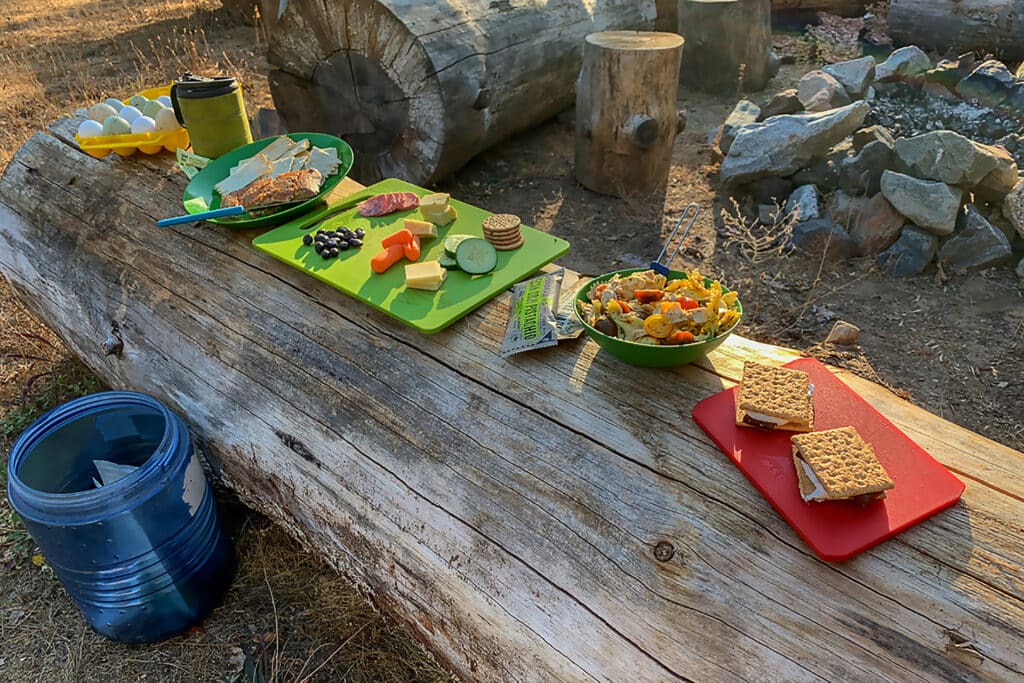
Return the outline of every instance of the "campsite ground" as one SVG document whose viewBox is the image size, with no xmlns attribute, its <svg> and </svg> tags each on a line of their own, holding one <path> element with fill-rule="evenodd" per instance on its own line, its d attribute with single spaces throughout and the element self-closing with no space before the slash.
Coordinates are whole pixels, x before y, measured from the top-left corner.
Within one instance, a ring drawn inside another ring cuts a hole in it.
<svg viewBox="0 0 1024 683">
<path fill-rule="evenodd" d="M 740 333 L 759 340 L 794 347 L 883 383 L 933 412 L 1014 448 L 1024 448 L 1024 300 L 1011 268 L 940 280 L 936 274 L 898 281 L 876 271 L 870 261 L 855 261 L 838 267 L 814 258 L 798 258 L 773 251 L 754 253 L 737 220 L 722 218 L 728 202 L 717 194 L 716 160 L 705 143 L 710 130 L 723 120 L 736 99 L 684 95 L 690 126 L 678 140 L 670 181 L 663 195 L 627 201 L 598 196 L 579 187 L 572 174 L 572 116 L 563 115 L 484 154 L 441 187 L 489 210 L 515 212 L 535 226 L 570 239 L 574 247 L 562 263 L 590 275 L 651 260 L 687 203 L 696 202 L 703 210 L 682 262 L 722 278 L 740 291 L 748 312 Z M 0 679 L 30 681 L 236 680 L 249 653 L 268 676 L 278 671 L 282 680 L 446 681 L 447 674 L 394 622 L 377 614 L 351 584 L 307 553 L 277 528 L 223 495 L 222 502 L 241 557 L 241 572 L 226 602 L 201 629 L 156 647 L 129 647 L 110 643 L 90 632 L 3 500 L 0 506 Z M 258 29 L 231 20 L 216 0 L 6 0 L 0 14 L 0 170 L 28 136 L 62 114 L 104 98 L 167 82 L 185 69 L 198 73 L 230 72 L 242 77 L 249 111 L 272 106 L 265 78 L 265 41 Z M 62 345 L 57 335 L 30 317 L 0 280 L 0 451 L 5 453 L 21 429 L 42 410 L 102 386 Z M 821 343 L 835 319 L 844 319 L 864 329 L 859 348 L 822 347 Z M 808 66 L 788 66 L 759 101 L 797 78 Z"/>
</svg>

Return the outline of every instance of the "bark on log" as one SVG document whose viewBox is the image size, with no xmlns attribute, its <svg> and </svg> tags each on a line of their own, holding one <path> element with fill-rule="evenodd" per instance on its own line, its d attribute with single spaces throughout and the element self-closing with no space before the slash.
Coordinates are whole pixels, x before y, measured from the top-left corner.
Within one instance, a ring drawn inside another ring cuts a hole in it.
<svg viewBox="0 0 1024 683">
<path fill-rule="evenodd" d="M 165 156 L 93 159 L 73 146 L 74 120 L 64 120 L 17 151 L 0 182 L 0 268 L 31 309 L 113 388 L 130 388 L 155 395 L 186 417 L 197 439 L 246 502 L 266 512 L 312 549 L 362 581 L 383 608 L 401 617 L 467 681 L 845 680 L 858 671 L 878 680 L 1019 680 L 1023 675 L 1024 480 L 1019 475 L 1021 455 L 940 420 L 870 383 L 846 377 L 862 395 L 967 482 L 962 504 L 851 561 L 834 566 L 820 562 L 688 417 L 695 402 L 738 380 L 744 361 L 786 362 L 796 354 L 733 337 L 708 360 L 673 372 L 627 371 L 587 342 L 503 362 L 498 353 L 509 309 L 507 295 L 439 335 L 423 336 L 252 249 L 250 231 L 188 226 L 157 231 L 152 221 L 179 211 L 184 180 Z M 124 347 L 120 355 L 106 355 L 100 345 L 115 324 Z M 678 391 L 651 391 L 652 386 L 684 387 Z"/>
<path fill-rule="evenodd" d="M 889 14 L 889 26 L 891 34 L 897 44 L 906 45 L 914 44 L 927 49 L 933 49 L 944 53 L 951 50 L 956 54 L 973 50 L 983 53 L 992 53 L 1007 61 L 1024 58 L 1024 3 L 1020 0 L 891 0 Z"/>
<path fill-rule="evenodd" d="M 770 80 L 769 57 L 772 48 L 770 6 L 769 0 L 679 0 L 679 32 L 686 40 L 680 75 L 682 85 L 688 88 L 718 94 L 734 95 L 762 90 Z"/>
<path fill-rule="evenodd" d="M 650 195 L 665 183 L 671 164 L 675 138 L 685 123 L 685 115 L 677 109 L 678 78 L 684 39 L 675 33 L 636 32 L 603 32 L 587 36 L 584 50 L 583 65 L 577 85 L 575 164 L 576 177 L 586 188 L 622 198 Z"/>
<path fill-rule="evenodd" d="M 574 99 L 573 84 L 579 72 L 585 35 L 609 29 L 649 29 L 656 18 L 655 0 L 561 0 L 518 2 L 483 0 L 453 0 L 443 3 L 396 0 L 291 0 L 270 39 L 271 92 L 289 130 L 318 130 L 342 136 L 357 150 L 353 176 L 366 183 L 385 177 L 400 177 L 420 184 L 431 183 L 459 168 L 481 151 L 570 107 Z"/>
</svg>

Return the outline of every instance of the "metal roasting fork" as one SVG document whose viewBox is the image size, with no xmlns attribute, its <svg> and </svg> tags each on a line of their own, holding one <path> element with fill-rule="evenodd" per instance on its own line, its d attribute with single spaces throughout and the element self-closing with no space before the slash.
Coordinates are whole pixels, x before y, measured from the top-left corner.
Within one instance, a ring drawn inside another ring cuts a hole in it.
<svg viewBox="0 0 1024 683">
<path fill-rule="evenodd" d="M 657 258 L 649 265 L 653 270 L 667 277 L 672 263 L 678 255 L 684 243 L 701 212 L 700 207 L 694 202 L 686 206 L 675 227 L 667 239 Z M 664 264 L 662 262 L 688 215 L 690 218 L 684 230 L 674 251 Z"/>
</svg>

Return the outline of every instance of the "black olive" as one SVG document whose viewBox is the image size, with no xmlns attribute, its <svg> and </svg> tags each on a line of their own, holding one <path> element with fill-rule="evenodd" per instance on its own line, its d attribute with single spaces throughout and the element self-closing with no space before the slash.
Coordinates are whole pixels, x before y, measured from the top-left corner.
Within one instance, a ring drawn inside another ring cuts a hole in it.
<svg viewBox="0 0 1024 683">
<path fill-rule="evenodd" d="M 349 249 L 351 245 L 350 246 L 350 242 L 346 240 L 343 240 L 338 243 L 337 248 L 343 251 Z"/>
<path fill-rule="evenodd" d="M 333 257 L 338 257 L 339 253 L 339 250 L 336 246 L 335 248 L 331 248 L 329 251 L 330 256 Z"/>
<path fill-rule="evenodd" d="M 324 249 L 321 251 L 321 255 L 323 259 L 327 260 L 331 258 L 330 250 L 328 249 Z"/>
<path fill-rule="evenodd" d="M 338 240 L 337 240 L 333 238 L 329 238 L 326 242 L 326 246 L 331 248 L 339 246 L 338 245 Z"/>
<path fill-rule="evenodd" d="M 318 236 L 326 234 L 324 233 L 326 232 L 322 229 L 318 229 L 316 232 L 317 237 Z"/>
<path fill-rule="evenodd" d="M 353 238 L 347 241 L 353 248 L 360 248 L 363 244 L 362 240 L 358 238 Z"/>
<path fill-rule="evenodd" d="M 362 239 L 365 235 L 365 231 L 361 228 L 357 228 L 354 233 L 356 237 Z"/>
<path fill-rule="evenodd" d="M 607 318 L 601 318 L 594 324 L 594 328 L 605 335 L 616 337 L 618 330 L 617 325 L 611 320 Z"/>
<path fill-rule="evenodd" d="M 303 236 L 303 244 L 307 246 L 311 245 L 313 241 L 313 237 L 311 235 L 307 234 Z"/>
<path fill-rule="evenodd" d="M 353 236 L 353 232 L 349 229 L 348 228 L 344 228 L 340 230 L 340 232 L 345 238 L 348 238 Z"/>
<path fill-rule="evenodd" d="M 320 253 L 324 250 L 324 246 L 323 242 L 321 242 L 317 241 L 314 247 L 316 253 Z"/>
</svg>

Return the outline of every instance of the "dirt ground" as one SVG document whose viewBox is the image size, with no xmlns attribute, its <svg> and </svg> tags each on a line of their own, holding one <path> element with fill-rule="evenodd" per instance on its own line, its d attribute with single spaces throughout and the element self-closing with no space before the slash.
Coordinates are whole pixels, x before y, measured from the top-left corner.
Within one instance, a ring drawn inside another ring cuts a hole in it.
<svg viewBox="0 0 1024 683">
<path fill-rule="evenodd" d="M 740 292 L 747 312 L 741 335 L 793 347 L 884 384 L 931 411 L 1011 447 L 1024 449 L 1024 297 L 1011 267 L 941 280 L 935 273 L 900 281 L 877 272 L 867 260 L 837 266 L 773 252 L 750 254 L 749 242 L 727 228 L 715 175 L 717 161 L 705 145 L 709 132 L 724 119 L 736 99 L 683 96 L 690 124 L 677 141 L 674 166 L 664 194 L 625 202 L 582 190 L 572 175 L 572 114 L 564 115 L 484 154 L 441 187 L 489 210 L 515 212 L 532 225 L 570 239 L 574 247 L 562 263 L 590 275 L 651 260 L 687 203 L 695 202 L 703 209 L 681 262 L 720 277 Z M 238 544 L 242 569 L 226 602 L 201 629 L 159 646 L 131 647 L 110 643 L 90 632 L 3 500 L 0 504 L 0 681 L 239 681 L 248 657 L 269 679 L 276 673 L 282 681 L 438 681 L 449 677 L 399 626 L 379 616 L 350 584 L 297 547 L 282 531 L 223 496 L 227 523 Z M 264 39 L 257 29 L 232 21 L 214 0 L 4 0 L 0 12 L 0 170 L 24 139 L 60 114 L 110 96 L 166 82 L 186 68 L 198 73 L 230 72 L 242 77 L 250 114 L 271 103 L 265 80 Z M 48 330 L 26 314 L 0 280 L 0 452 L 6 453 L 14 437 L 42 410 L 101 387 Z M 820 346 L 836 318 L 862 327 L 861 346 L 847 350 Z M 765 92 L 751 96 L 758 103 L 796 79 L 806 67 L 791 66 Z"/>
</svg>

